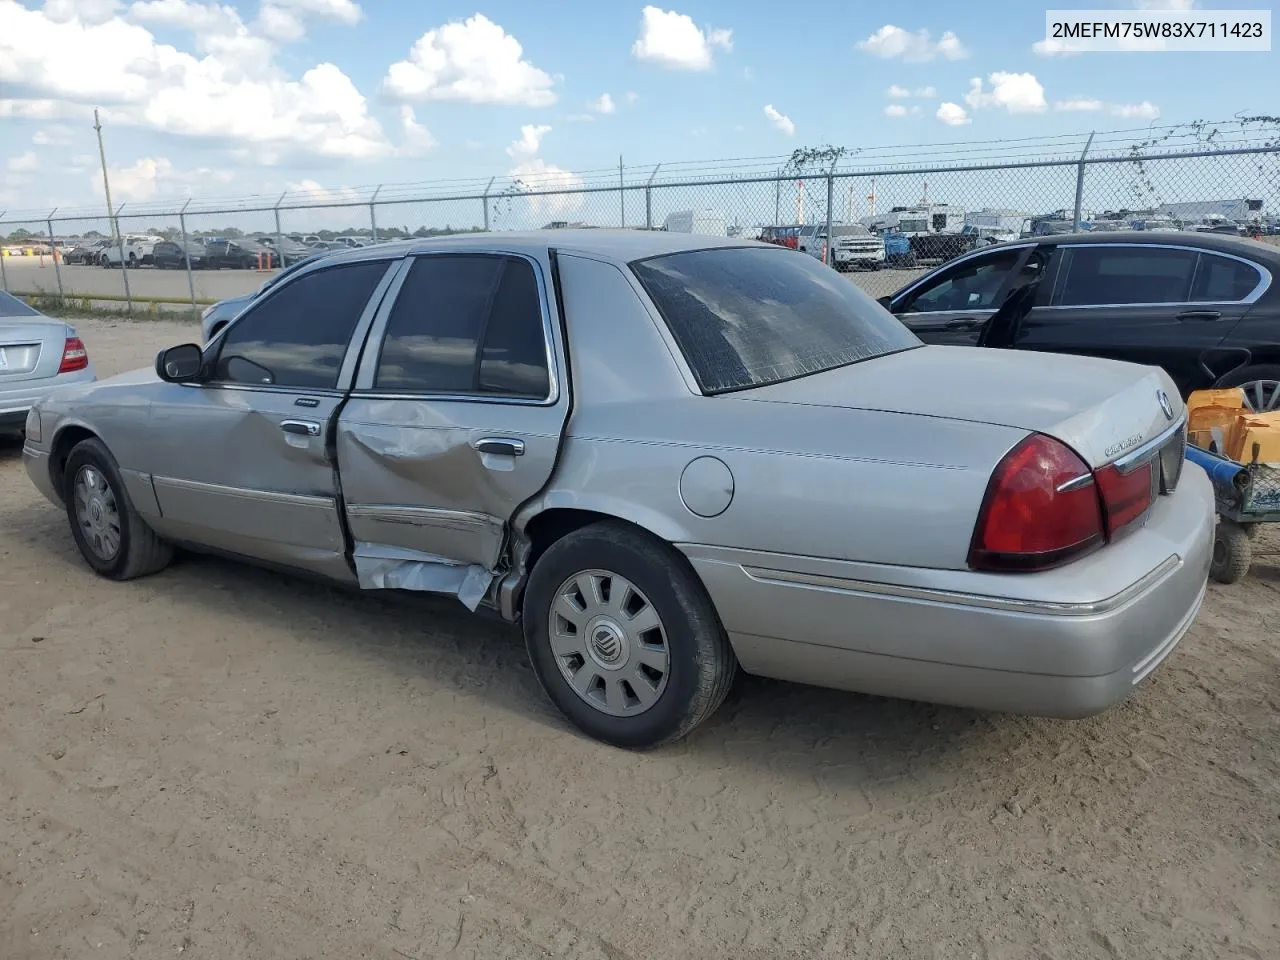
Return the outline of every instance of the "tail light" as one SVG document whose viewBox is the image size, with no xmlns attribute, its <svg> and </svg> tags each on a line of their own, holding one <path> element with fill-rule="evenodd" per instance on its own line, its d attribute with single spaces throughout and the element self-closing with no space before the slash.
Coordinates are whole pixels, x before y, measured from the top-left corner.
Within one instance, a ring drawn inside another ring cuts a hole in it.
<svg viewBox="0 0 1280 960">
<path fill-rule="evenodd" d="M 1098 469 L 1095 475 L 1105 512 L 1108 539 L 1113 539 L 1143 518 L 1153 503 L 1158 491 L 1158 460 L 1149 460 L 1123 473 L 1115 464 Z"/>
<path fill-rule="evenodd" d="M 1101 545 L 1105 538 L 1101 505 L 1092 472 L 1084 461 L 1065 444 L 1041 434 L 1032 434 L 1012 449 L 998 465 L 989 481 L 969 554 L 970 567 L 992 571 L 1031 571 L 1052 568 Z"/>
<path fill-rule="evenodd" d="M 81 339 L 75 336 L 71 336 L 66 338 L 58 374 L 80 371 L 87 368 L 89 362 L 87 351 Z"/>
</svg>

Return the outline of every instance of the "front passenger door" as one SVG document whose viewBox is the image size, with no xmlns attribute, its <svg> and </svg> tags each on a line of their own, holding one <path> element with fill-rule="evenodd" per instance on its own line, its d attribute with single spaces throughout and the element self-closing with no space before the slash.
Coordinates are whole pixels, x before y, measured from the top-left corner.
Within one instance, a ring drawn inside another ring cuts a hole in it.
<svg viewBox="0 0 1280 960">
<path fill-rule="evenodd" d="M 891 302 L 889 309 L 926 344 L 975 346 L 984 326 L 1000 306 L 1002 294 L 1010 282 L 1011 275 L 1026 252 L 1025 248 L 1006 248 L 1001 250 L 969 257 L 944 269 L 917 286 L 909 288 Z"/>
</svg>

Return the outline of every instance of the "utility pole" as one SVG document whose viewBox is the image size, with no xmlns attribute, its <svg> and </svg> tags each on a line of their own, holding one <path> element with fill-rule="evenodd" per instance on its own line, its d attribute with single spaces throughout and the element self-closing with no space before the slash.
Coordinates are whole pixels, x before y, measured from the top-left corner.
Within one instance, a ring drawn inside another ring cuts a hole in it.
<svg viewBox="0 0 1280 960">
<path fill-rule="evenodd" d="M 113 208 L 110 195 L 108 171 L 103 140 L 102 128 L 97 107 L 94 111 L 95 122 L 94 127 L 97 135 L 109 221 L 109 226 L 116 240 L 121 260 L 121 270 L 126 298 L 127 314 L 131 316 L 133 306 L 128 275 L 128 266 L 125 256 L 124 241 L 118 225 L 118 212 Z"/>
</svg>

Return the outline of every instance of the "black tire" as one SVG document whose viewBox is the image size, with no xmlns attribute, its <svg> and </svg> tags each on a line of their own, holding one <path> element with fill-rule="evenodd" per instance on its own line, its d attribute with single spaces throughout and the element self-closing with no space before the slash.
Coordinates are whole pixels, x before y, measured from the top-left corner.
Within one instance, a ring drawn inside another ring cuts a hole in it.
<svg viewBox="0 0 1280 960">
<path fill-rule="evenodd" d="M 1219 583 L 1228 584 L 1236 583 L 1246 575 L 1250 567 L 1252 558 L 1252 547 L 1248 533 L 1243 527 L 1233 522 L 1224 520 L 1217 523 L 1210 572 L 1210 576 Z"/>
<path fill-rule="evenodd" d="M 618 747 L 637 749 L 649 748 L 679 739 L 709 717 L 723 702 L 737 673 L 737 660 L 709 596 L 682 556 L 672 548 L 622 524 L 608 521 L 589 525 L 557 541 L 539 558 L 530 576 L 523 599 L 523 627 L 527 650 L 535 673 L 550 699 L 571 722 L 591 737 Z M 570 686 L 551 647 L 550 618 L 561 585 L 574 576 L 593 570 L 606 571 L 630 581 L 645 597 L 659 617 L 664 635 L 669 674 L 654 704 L 632 716 L 613 716 L 589 704 Z"/>
<path fill-rule="evenodd" d="M 1236 387 L 1261 381 L 1275 381 L 1280 384 L 1280 364 L 1259 364 L 1242 367 L 1229 373 L 1218 380 L 1213 386 L 1219 388 Z M 1252 406 L 1254 398 L 1246 390 L 1246 401 Z"/>
<path fill-rule="evenodd" d="M 173 547 L 159 538 L 143 520 L 130 500 L 114 459 L 104 444 L 96 438 L 88 438 L 77 444 L 68 456 L 64 472 L 63 497 L 74 540 L 87 564 L 99 575 L 110 580 L 124 581 L 156 573 L 168 566 L 173 556 Z M 118 548 L 110 558 L 100 555 L 89 542 L 89 535 L 77 518 L 75 484 L 83 468 L 91 468 L 101 475 L 116 503 L 120 530 Z"/>
</svg>

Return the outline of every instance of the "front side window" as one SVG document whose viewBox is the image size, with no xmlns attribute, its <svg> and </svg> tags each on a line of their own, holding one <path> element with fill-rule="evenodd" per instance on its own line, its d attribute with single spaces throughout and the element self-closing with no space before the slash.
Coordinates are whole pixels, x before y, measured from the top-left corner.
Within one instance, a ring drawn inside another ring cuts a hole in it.
<svg viewBox="0 0 1280 960">
<path fill-rule="evenodd" d="M 952 267 L 908 297 L 896 310 L 900 313 L 927 313 L 972 310 L 993 310 L 999 308 L 996 298 L 1018 259 L 1020 251 L 1011 250 L 990 256 L 978 257 Z"/>
<path fill-rule="evenodd" d="M 1073 247 L 1065 250 L 1059 289 L 1058 306 L 1075 306 L 1154 304 L 1187 302 L 1198 254 L 1189 250 L 1118 244 L 1092 247 Z"/>
<path fill-rule="evenodd" d="M 533 264 L 519 257 L 459 254 L 420 257 L 413 263 L 389 316 L 374 381 L 374 389 L 391 392 L 484 395 L 543 400 L 551 391 L 541 299 Z"/>
<path fill-rule="evenodd" d="M 634 262 L 630 266 L 661 315 L 689 365 L 703 393 L 713 394 L 779 382 L 922 345 L 919 338 L 845 277 L 806 255 L 772 247 L 724 247 L 669 254 Z"/>
<path fill-rule="evenodd" d="M 301 389 L 330 389 L 336 387 L 338 374 L 352 334 L 368 301 L 388 267 L 388 260 L 345 264 L 321 270 L 297 278 L 259 300 L 224 334 L 214 368 L 214 379 L 227 382 L 295 387 Z"/>
</svg>

